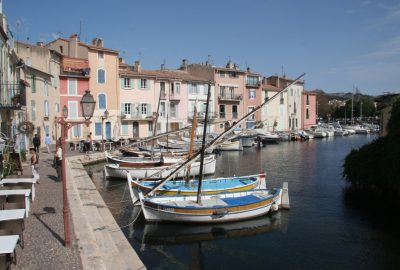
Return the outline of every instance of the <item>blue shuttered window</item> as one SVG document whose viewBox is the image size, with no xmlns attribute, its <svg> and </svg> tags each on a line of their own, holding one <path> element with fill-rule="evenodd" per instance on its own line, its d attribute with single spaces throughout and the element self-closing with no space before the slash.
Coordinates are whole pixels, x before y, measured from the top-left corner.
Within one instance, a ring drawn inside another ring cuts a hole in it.
<svg viewBox="0 0 400 270">
<path fill-rule="evenodd" d="M 101 122 L 97 122 L 99 123 L 95 123 L 95 136 L 101 136 L 102 125 Z"/>
<path fill-rule="evenodd" d="M 106 109 L 107 104 L 106 101 L 106 95 L 104 94 L 99 94 L 98 97 L 98 105 L 99 109 Z"/>
<path fill-rule="evenodd" d="M 97 80 L 98 78 L 98 83 L 102 83 L 101 84 L 105 83 L 105 70 L 103 69 L 98 69 Z"/>
</svg>

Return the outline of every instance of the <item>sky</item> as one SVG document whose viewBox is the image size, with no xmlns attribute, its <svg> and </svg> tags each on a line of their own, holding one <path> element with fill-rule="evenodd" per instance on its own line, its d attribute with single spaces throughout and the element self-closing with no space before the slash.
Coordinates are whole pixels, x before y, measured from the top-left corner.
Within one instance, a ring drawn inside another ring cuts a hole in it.
<svg viewBox="0 0 400 270">
<path fill-rule="evenodd" d="M 119 50 L 121 57 L 131 64 L 140 58 L 143 69 L 159 69 L 163 62 L 169 68 L 178 68 L 183 59 L 188 59 L 190 63 L 197 63 L 209 60 L 216 66 L 225 66 L 229 59 L 238 64 L 241 69 L 248 67 L 253 71 L 265 76 L 285 74 L 293 79 L 305 71 L 305 86 L 307 90 L 322 89 L 328 92 L 350 92 L 355 85 L 362 93 L 376 95 L 386 92 L 400 92 L 400 0 L 394 0 L 246 0 L 150 0 L 143 1 L 129 0 L 71 0 L 65 1 L 43 0 L 3 0 L 3 9 L 13 33 L 18 40 L 34 43 L 40 41 L 49 42 L 58 37 L 68 38 L 73 33 L 80 33 L 82 42 L 90 42 L 95 37 L 103 38 L 105 47 Z"/>
</svg>

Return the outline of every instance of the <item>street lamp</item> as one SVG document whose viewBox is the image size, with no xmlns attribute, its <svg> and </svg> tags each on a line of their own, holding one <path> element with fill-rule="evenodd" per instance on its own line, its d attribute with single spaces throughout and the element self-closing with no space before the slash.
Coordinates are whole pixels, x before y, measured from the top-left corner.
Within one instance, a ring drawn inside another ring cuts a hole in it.
<svg viewBox="0 0 400 270">
<path fill-rule="evenodd" d="M 89 126 L 91 122 L 90 119 L 93 115 L 96 102 L 91 94 L 89 90 L 86 90 L 80 102 L 82 111 L 82 115 L 86 121 L 67 121 L 68 115 L 68 109 L 65 104 L 62 110 L 62 117 L 59 118 L 58 122 L 61 126 L 61 139 L 62 159 L 61 172 L 63 184 L 63 208 L 64 230 L 65 238 L 64 245 L 68 247 L 70 244 L 70 239 L 69 216 L 69 210 L 67 193 L 66 176 L 65 143 L 65 138 L 68 131 L 71 127 L 77 125 L 81 124 L 85 124 Z"/>
<path fill-rule="evenodd" d="M 101 117 L 102 121 L 102 126 L 101 124 L 102 130 L 102 150 L 103 152 L 105 148 L 104 147 L 105 142 L 104 141 L 104 120 L 108 118 L 109 114 L 108 110 L 106 109 L 104 112 L 103 116 Z"/>
</svg>

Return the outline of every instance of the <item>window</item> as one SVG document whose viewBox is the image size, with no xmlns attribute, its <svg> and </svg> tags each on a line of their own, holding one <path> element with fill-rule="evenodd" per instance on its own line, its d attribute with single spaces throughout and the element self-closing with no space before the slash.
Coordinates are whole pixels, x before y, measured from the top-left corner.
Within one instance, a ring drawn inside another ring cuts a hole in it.
<svg viewBox="0 0 400 270">
<path fill-rule="evenodd" d="M 180 83 L 176 83 L 175 86 L 175 91 L 178 96 L 180 93 Z"/>
<path fill-rule="evenodd" d="M 60 52 L 62 55 L 63 53 L 63 46 L 59 46 Z"/>
<path fill-rule="evenodd" d="M 69 118 L 71 118 L 73 119 L 78 117 L 78 102 L 76 101 L 68 101 L 68 110 Z M 80 137 L 81 135 L 81 125 L 76 125 L 78 126 L 73 126 L 72 133 L 74 137 Z"/>
<path fill-rule="evenodd" d="M 294 89 L 290 88 L 290 96 L 293 96 L 293 90 Z"/>
<path fill-rule="evenodd" d="M 141 114 L 144 115 L 148 115 L 149 113 L 148 108 L 148 104 L 143 103 L 142 105 L 141 103 Z"/>
<path fill-rule="evenodd" d="M 291 127 L 291 118 L 289 116 L 289 130 Z"/>
<path fill-rule="evenodd" d="M 166 116 L 166 106 L 165 102 L 160 102 L 159 116 L 164 117 Z"/>
<path fill-rule="evenodd" d="M 36 121 L 36 105 L 35 100 L 31 100 L 31 119 L 32 121 Z"/>
<path fill-rule="evenodd" d="M 237 105 L 232 105 L 232 117 L 233 119 L 237 119 L 238 117 L 238 112 Z"/>
<path fill-rule="evenodd" d="M 253 100 L 256 99 L 256 94 L 255 90 L 250 90 L 249 93 L 249 99 Z"/>
<path fill-rule="evenodd" d="M 280 93 L 280 104 L 284 104 L 284 100 L 283 93 Z"/>
<path fill-rule="evenodd" d="M 98 69 L 97 80 L 98 83 L 103 84 L 105 83 L 105 70 L 103 69 Z"/>
<path fill-rule="evenodd" d="M 36 93 L 36 76 L 34 75 L 32 75 L 31 80 L 31 87 L 32 93 Z"/>
<path fill-rule="evenodd" d="M 148 82 L 147 84 L 147 79 L 140 79 L 140 88 L 145 89 L 143 88 L 147 88 Z"/>
<path fill-rule="evenodd" d="M 104 52 L 102 51 L 98 51 L 98 59 L 99 59 L 103 60 L 104 58 Z"/>
<path fill-rule="evenodd" d="M 306 105 L 309 105 L 309 95 L 306 95 Z"/>
<path fill-rule="evenodd" d="M 122 135 L 127 135 L 129 134 L 128 123 L 122 123 L 121 130 Z"/>
<path fill-rule="evenodd" d="M 177 109 L 177 105 L 174 103 L 170 103 L 170 116 L 173 117 L 177 117 L 176 114 Z"/>
<path fill-rule="evenodd" d="M 160 82 L 160 90 L 165 93 L 165 82 Z"/>
<path fill-rule="evenodd" d="M 221 118 L 225 118 L 226 113 L 225 112 L 225 105 L 219 105 L 219 117 Z"/>
<path fill-rule="evenodd" d="M 306 112 L 306 119 L 309 119 L 309 109 L 307 107 Z"/>
<path fill-rule="evenodd" d="M 45 117 L 49 117 L 49 104 L 48 100 L 45 100 L 44 103 L 44 115 Z"/>
<path fill-rule="evenodd" d="M 225 98 L 225 87 L 224 86 L 220 86 L 220 96 L 221 98 Z"/>
<path fill-rule="evenodd" d="M 295 121 L 296 125 L 296 129 L 298 126 L 298 119 L 296 117 Z"/>
<path fill-rule="evenodd" d="M 100 122 L 96 122 L 95 125 L 95 136 L 101 136 L 102 134 L 102 123 Z"/>
<path fill-rule="evenodd" d="M 60 105 L 57 103 L 55 103 L 55 112 L 60 112 Z"/>
<path fill-rule="evenodd" d="M 148 123 L 148 132 L 152 132 L 153 130 L 153 123 L 154 122 L 150 121 Z"/>
<path fill-rule="evenodd" d="M 68 79 L 68 95 L 71 96 L 76 96 L 77 94 L 77 80 L 75 79 Z"/>
<path fill-rule="evenodd" d="M 104 94 L 99 94 L 98 97 L 98 108 L 101 109 L 105 109 L 107 108 L 106 95 Z"/>
<path fill-rule="evenodd" d="M 198 92 L 197 85 L 195 84 L 189 84 L 189 93 L 192 94 L 198 94 L 197 90 Z"/>
<path fill-rule="evenodd" d="M 248 120 L 253 121 L 255 120 L 255 114 L 252 114 L 248 119 Z M 248 113 L 252 112 L 255 108 L 251 106 L 252 107 L 248 107 Z"/>
<path fill-rule="evenodd" d="M 127 115 L 131 115 L 132 109 L 132 104 L 130 103 L 125 103 L 123 107 L 124 107 L 124 114 Z"/>
<path fill-rule="evenodd" d="M 48 89 L 48 81 L 46 80 L 44 80 L 44 94 L 45 96 L 49 96 Z"/>
<path fill-rule="evenodd" d="M 129 78 L 123 78 L 123 87 L 126 89 L 130 89 L 132 88 L 131 79 Z"/>
<path fill-rule="evenodd" d="M 247 76 L 246 80 L 246 84 L 252 86 L 258 86 L 259 82 L 259 80 L 257 76 Z"/>
<path fill-rule="evenodd" d="M 225 72 L 224 71 L 220 71 L 219 73 L 219 77 L 223 78 L 224 76 L 225 78 Z"/>
</svg>

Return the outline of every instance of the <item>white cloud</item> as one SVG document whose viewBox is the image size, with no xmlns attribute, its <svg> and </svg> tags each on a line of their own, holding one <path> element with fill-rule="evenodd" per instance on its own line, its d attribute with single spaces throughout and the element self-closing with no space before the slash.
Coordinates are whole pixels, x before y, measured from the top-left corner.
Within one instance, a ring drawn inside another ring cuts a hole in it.
<svg viewBox="0 0 400 270">
<path fill-rule="evenodd" d="M 397 36 L 380 44 L 377 50 L 360 56 L 364 58 L 383 59 L 390 58 L 394 56 L 400 55 L 400 36 Z"/>
</svg>

